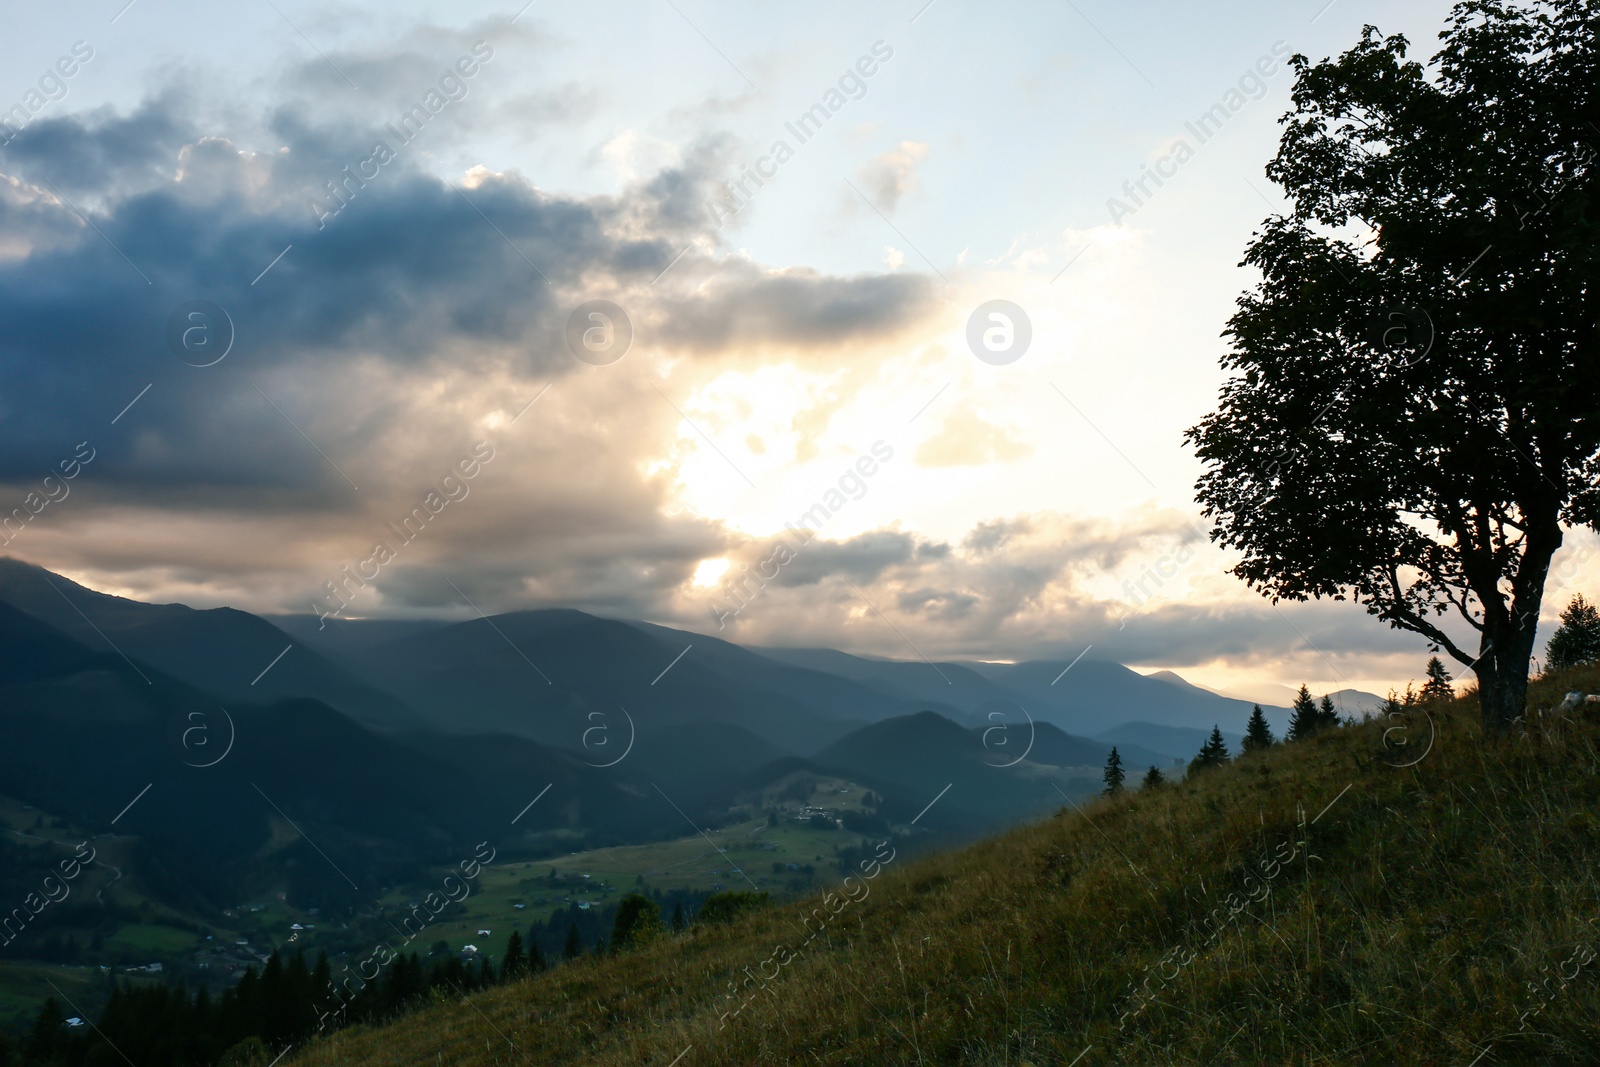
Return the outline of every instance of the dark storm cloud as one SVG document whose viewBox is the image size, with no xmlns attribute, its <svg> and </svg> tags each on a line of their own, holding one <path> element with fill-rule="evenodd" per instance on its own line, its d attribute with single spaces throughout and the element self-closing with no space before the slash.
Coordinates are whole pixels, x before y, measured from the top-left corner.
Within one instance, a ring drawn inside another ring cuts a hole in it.
<svg viewBox="0 0 1600 1067">
<path fill-rule="evenodd" d="M 816 584 L 829 577 L 842 576 L 859 583 L 875 581 L 887 568 L 911 562 L 916 556 L 917 538 L 900 531 L 878 529 L 841 541 L 813 541 L 798 550 L 794 559 L 783 566 L 776 580 L 777 584 L 790 587 Z"/>
<path fill-rule="evenodd" d="M 21 174 L 47 190 L 52 183 L 69 197 L 105 195 L 113 190 L 151 187 L 170 175 L 180 147 L 197 136 L 193 129 L 175 114 L 177 97 L 169 96 L 147 101 L 129 115 L 120 116 L 107 106 L 73 116 L 41 119 L 29 124 L 0 151 L 0 169 L 9 174 Z"/>
<path fill-rule="evenodd" d="M 0 175 L 16 180 L 0 197 L 9 242 L 24 242 L 27 254 L 0 248 L 0 416 L 0 482 L 33 477 L 86 437 L 121 444 L 103 450 L 97 476 L 139 488 L 300 486 L 313 506 L 346 491 L 328 462 L 301 445 L 292 422 L 331 454 L 358 454 L 405 412 L 359 384 L 357 370 L 378 363 L 398 393 L 406 381 L 483 370 L 548 382 L 580 367 L 565 349 L 563 328 L 569 308 L 595 294 L 620 299 L 666 343 L 711 350 L 731 341 L 811 343 L 870 337 L 908 321 L 927 300 L 926 284 L 914 278 L 836 279 L 807 272 L 774 276 L 745 261 L 691 257 L 709 295 L 682 302 L 648 285 L 682 251 L 714 168 L 715 141 L 690 150 L 682 163 L 612 197 L 546 195 L 518 176 L 485 175 L 472 187 L 455 188 L 420 169 L 420 150 L 385 130 L 376 135 L 317 125 L 291 107 L 272 112 L 268 146 L 244 147 L 203 128 L 169 95 L 125 115 L 104 111 L 34 122 L 0 155 Z M 203 371 L 182 364 L 167 347 L 166 322 L 180 302 L 212 300 L 232 316 L 237 338 L 227 361 Z M 153 389 L 117 427 L 110 422 L 147 384 Z M 362 169 L 380 138 L 395 157 Z M 88 218 L 55 199 L 50 182 Z M 343 205 L 327 190 L 340 182 Z"/>
<path fill-rule="evenodd" d="M 714 283 L 682 298 L 676 313 L 662 330 L 668 341 L 714 351 L 736 345 L 770 343 L 806 347 L 885 338 L 912 324 L 931 310 L 935 291 L 928 278 L 918 275 L 876 275 L 841 278 L 795 268 L 776 275 L 752 263 L 728 264 Z"/>
</svg>

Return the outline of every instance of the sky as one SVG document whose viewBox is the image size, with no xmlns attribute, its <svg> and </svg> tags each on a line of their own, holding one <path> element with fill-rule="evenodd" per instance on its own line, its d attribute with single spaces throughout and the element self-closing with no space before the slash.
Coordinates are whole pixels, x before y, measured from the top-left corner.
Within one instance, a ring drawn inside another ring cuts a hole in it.
<svg viewBox="0 0 1600 1067">
<path fill-rule="evenodd" d="M 354 617 L 441 617 L 559 605 L 683 627 L 750 645 L 825 645 L 868 655 L 997 660 L 1099 656 L 1241 692 L 1273 683 L 1382 692 L 1421 676 L 1428 646 L 1344 603 L 1270 604 L 1227 573 L 1234 557 L 1210 543 L 1192 491 L 1200 469 L 1182 435 L 1215 405 L 1232 302 L 1255 280 L 1238 262 L 1254 228 L 1285 204 L 1264 174 L 1292 88 L 1291 53 L 1318 59 L 1350 47 L 1366 22 L 1407 36 L 1426 58 L 1449 10 L 1445 2 L 1011 3 L 740 5 L 678 0 L 619 3 L 191 3 L 117 0 L 15 11 L 0 56 L 0 511 L 9 512 L 65 460 L 79 472 L 0 549 L 100 589 L 146 600 Z M 1557 560 L 1545 614 L 1600 577 L 1595 534 L 1575 531 Z"/>
</svg>

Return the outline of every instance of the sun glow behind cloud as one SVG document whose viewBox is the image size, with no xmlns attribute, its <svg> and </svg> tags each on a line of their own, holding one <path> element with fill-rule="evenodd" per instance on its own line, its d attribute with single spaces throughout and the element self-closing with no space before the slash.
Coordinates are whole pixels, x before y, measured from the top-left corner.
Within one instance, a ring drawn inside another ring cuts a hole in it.
<svg viewBox="0 0 1600 1067">
<path fill-rule="evenodd" d="M 830 500 L 825 526 L 738 621 L 735 639 L 799 641 L 911 657 L 897 629 L 931 654 L 1002 660 L 1079 652 L 1140 588 L 1140 614 L 1106 644 L 1135 663 L 1312 678 L 1348 652 L 1375 674 L 1403 642 L 1347 605 L 1285 606 L 1300 635 L 1226 572 L 1228 554 L 1207 545 L 1159 585 L 1147 578 L 1188 534 L 1197 466 L 1181 436 L 1215 401 L 1220 331 L 1249 273 L 1233 266 L 1273 187 L 1255 177 L 1276 140 L 1275 102 L 1243 114 L 1121 226 L 1106 222 L 1105 197 L 1177 131 L 1170 100 L 1126 97 L 1122 60 L 1080 48 L 1075 15 L 1043 6 L 984 15 L 989 35 L 952 9 L 931 8 L 845 124 L 815 138 L 724 227 L 707 219 L 704 198 L 763 150 L 857 44 L 885 32 L 872 12 L 830 8 L 778 35 L 763 9 L 719 12 L 719 38 L 759 89 L 714 64 L 667 63 L 658 31 L 683 31 L 672 9 L 620 17 L 603 42 L 576 37 L 535 6 L 509 32 L 499 12 L 467 4 L 504 53 L 410 150 L 318 229 L 304 198 L 366 149 L 372 110 L 319 57 L 228 55 L 277 98 L 265 117 L 151 96 L 105 64 L 90 71 L 122 91 L 103 101 L 86 79 L 49 115 L 109 162 L 79 174 L 24 137 L 8 147 L 0 196 L 11 231 L 0 253 L 8 301 L 42 321 L 51 292 L 101 293 L 75 350 L 17 333 L 15 395 L 56 425 L 101 425 L 154 377 L 153 392 L 108 434 L 97 482 L 11 550 L 130 595 L 296 612 L 339 565 L 362 555 L 477 436 L 501 450 L 487 472 L 368 590 L 357 607 L 374 615 L 466 612 L 450 583 L 493 610 L 558 604 L 704 627 L 706 595 L 758 565 L 787 525 Z M 100 241 L 49 195 L 48 175 L 156 278 L 166 305 L 207 292 L 240 314 L 239 357 L 180 380 L 159 342 L 127 351 L 150 315 L 147 296 L 117 302 L 142 281 Z M 398 8 L 381 30 L 363 19 L 317 27 L 328 57 L 400 102 L 479 32 L 412 27 Z M 579 365 L 561 340 L 565 314 L 594 297 L 623 303 L 638 330 L 633 349 L 614 366 Z M 980 362 L 966 346 L 967 316 L 992 298 L 1025 307 L 1035 338 L 1025 358 L 1005 367 Z M 1264 35 L 1277 11 L 1264 7 L 1201 17 L 1178 6 L 1165 13 L 1217 41 Z M 214 235 L 202 267 L 185 241 L 139 229 L 156 216 L 120 210 L 137 197 L 166 198 L 183 232 Z M 1163 60 L 1177 85 L 1235 76 L 1210 50 L 1184 47 Z M 927 60 L 952 46 L 1007 72 L 972 86 Z M 355 494 L 249 385 L 252 380 L 362 487 Z M 117 27 L 166 45 L 171 28 L 141 6 Z M 35 447 L 20 416 L 5 447 L 31 478 Z M 205 99 L 228 99 L 230 71 L 205 67 Z M 231 14 L 280 34 L 275 12 Z M 1336 8 L 1315 32 L 1347 37 Z M 255 286 L 248 283 L 293 239 L 294 249 Z M 1117 107 L 1064 106 L 1113 94 Z M 285 112 L 315 125 L 279 128 Z"/>
</svg>

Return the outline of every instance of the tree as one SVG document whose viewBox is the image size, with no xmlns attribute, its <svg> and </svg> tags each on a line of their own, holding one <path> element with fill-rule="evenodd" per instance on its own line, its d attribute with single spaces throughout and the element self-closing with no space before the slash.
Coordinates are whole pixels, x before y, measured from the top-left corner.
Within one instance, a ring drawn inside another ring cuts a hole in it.
<svg viewBox="0 0 1600 1067">
<path fill-rule="evenodd" d="M 67 1040 L 66 1016 L 54 997 L 47 997 L 30 1031 L 25 1047 L 27 1059 L 32 1063 L 48 1063 Z"/>
<path fill-rule="evenodd" d="M 676 901 L 674 905 L 670 926 L 671 930 L 675 933 L 681 933 L 686 927 L 686 923 L 683 910 L 682 901 Z"/>
<path fill-rule="evenodd" d="M 1261 751 L 1271 747 L 1275 742 L 1275 738 L 1260 706 L 1255 704 L 1247 723 L 1247 727 L 1241 749 L 1246 752 Z"/>
<path fill-rule="evenodd" d="M 1299 741 L 1310 737 L 1321 726 L 1321 716 L 1315 703 L 1306 686 L 1302 684 L 1293 703 L 1291 717 L 1286 737 L 1287 741 Z"/>
<path fill-rule="evenodd" d="M 526 968 L 531 973 L 537 973 L 546 969 L 548 965 L 539 945 L 538 938 L 535 932 L 536 927 L 531 927 L 530 932 L 525 944 Z"/>
<path fill-rule="evenodd" d="M 575 921 L 570 921 L 563 948 L 563 957 L 567 960 L 573 960 L 581 954 L 582 946 L 580 935 Z"/>
<path fill-rule="evenodd" d="M 1158 787 L 1166 783 L 1166 778 L 1157 766 L 1151 765 L 1142 780 L 1141 784 L 1143 788 L 1148 789 Z"/>
<path fill-rule="evenodd" d="M 1426 667 L 1427 679 L 1420 692 L 1419 697 L 1422 701 L 1454 699 L 1455 694 L 1451 677 L 1439 657 L 1430 657 Z"/>
<path fill-rule="evenodd" d="M 1580 594 L 1575 596 L 1561 615 L 1562 623 L 1548 643 L 1546 651 L 1547 669 L 1561 669 L 1600 661 L 1600 611 Z"/>
<path fill-rule="evenodd" d="M 1122 766 L 1122 759 L 1114 745 L 1108 756 L 1103 775 L 1105 785 L 1104 794 L 1110 796 L 1121 792 L 1126 775 Z"/>
<path fill-rule="evenodd" d="M 1229 763 L 1230 756 L 1218 727 L 1214 725 L 1211 735 L 1188 766 L 1188 773 L 1192 774 Z"/>
<path fill-rule="evenodd" d="M 655 901 L 645 895 L 630 892 L 619 902 L 613 926 L 611 945 L 615 952 L 646 943 L 657 935 L 661 928 L 661 909 Z"/>
<path fill-rule="evenodd" d="M 513 931 L 510 936 L 505 954 L 502 963 L 500 976 L 502 981 L 509 981 L 521 976 L 525 972 L 526 962 L 523 952 L 522 938 L 519 932 Z"/>
<path fill-rule="evenodd" d="M 1403 713 L 1409 705 L 1402 703 L 1394 690 L 1390 689 L 1380 711 L 1380 716 L 1387 721 L 1393 716 Z"/>
<path fill-rule="evenodd" d="M 1342 723 L 1330 694 L 1324 694 L 1320 701 L 1318 708 L 1318 722 L 1319 728 L 1336 727 Z"/>
<path fill-rule="evenodd" d="M 1419 633 L 1477 674 L 1485 733 L 1504 733 L 1525 710 L 1529 662 L 1549 565 L 1569 526 L 1600 528 L 1600 392 L 1594 389 L 1600 344 L 1595 322 L 1593 249 L 1600 244 L 1600 187 L 1594 181 L 1597 33 L 1592 0 L 1464 1 L 1456 5 L 1430 70 L 1407 57 L 1408 41 L 1367 27 L 1356 45 L 1335 60 L 1291 59 L 1297 78 L 1278 153 L 1265 171 L 1293 203 L 1290 213 L 1268 218 L 1246 249 L 1245 262 L 1263 275 L 1228 322 L 1227 381 L 1217 409 L 1186 434 L 1206 468 L 1196 486 L 1216 540 L 1244 555 L 1233 572 L 1272 600 L 1353 599 L 1390 626 Z M 1439 619 L 1451 612 L 1476 640 L 1460 643 Z"/>
</svg>

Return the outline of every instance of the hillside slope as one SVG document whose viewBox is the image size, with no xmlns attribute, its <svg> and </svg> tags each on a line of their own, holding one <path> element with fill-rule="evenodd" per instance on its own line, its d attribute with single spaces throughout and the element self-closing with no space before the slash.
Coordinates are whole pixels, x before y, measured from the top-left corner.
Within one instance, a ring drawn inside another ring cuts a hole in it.
<svg viewBox="0 0 1600 1067">
<path fill-rule="evenodd" d="M 1594 1063 L 1600 1056 L 1600 720 L 1550 716 L 1512 740 L 1483 744 L 1470 697 L 1397 723 L 1374 722 L 1246 758 L 1194 780 L 1093 803 L 962 851 L 912 862 L 901 858 L 821 899 L 772 908 L 725 927 L 698 927 L 620 956 L 579 961 L 512 985 L 432 1007 L 379 1030 L 347 1030 L 297 1053 L 297 1064 L 722 1064 L 1529 1063 Z M 1533 700 L 1550 707 L 1564 688 L 1600 688 L 1600 669 L 1534 684 Z M 1384 730 L 1404 728 L 1407 745 L 1384 748 Z"/>
</svg>

